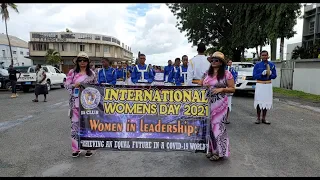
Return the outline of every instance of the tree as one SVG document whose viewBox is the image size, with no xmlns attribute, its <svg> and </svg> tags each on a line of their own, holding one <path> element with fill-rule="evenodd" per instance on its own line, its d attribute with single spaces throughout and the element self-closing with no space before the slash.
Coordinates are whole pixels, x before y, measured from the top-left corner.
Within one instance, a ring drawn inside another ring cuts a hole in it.
<svg viewBox="0 0 320 180">
<path fill-rule="evenodd" d="M 181 32 L 185 31 L 189 42 L 191 42 L 194 46 L 201 42 L 207 45 L 209 45 L 218 49 L 222 48 L 225 55 L 233 55 L 228 53 L 238 50 L 232 46 L 231 38 L 230 38 L 232 31 L 232 24 L 229 19 L 230 19 L 232 4 L 227 3 L 213 4 L 209 3 L 209 4 L 204 3 L 200 4 L 178 3 L 170 3 L 166 5 L 170 8 L 170 9 L 173 14 L 177 17 L 177 25 L 176 25 Z"/>
<path fill-rule="evenodd" d="M 19 13 L 18 8 L 17 10 L 17 5 L 13 3 L 1 3 L 1 10 L 2 20 L 5 21 L 6 34 L 8 42 L 11 58 L 11 65 L 15 64 L 14 63 L 13 60 L 13 56 L 12 52 L 11 45 L 9 37 L 7 25 L 7 21 L 9 20 L 9 14 L 8 7 L 9 7 L 15 11 L 15 12 Z"/>
<path fill-rule="evenodd" d="M 52 65 L 56 65 L 60 63 L 61 62 L 61 58 L 60 53 L 56 51 L 53 49 L 48 49 L 46 54 L 45 57 L 47 63 Z"/>
<path fill-rule="evenodd" d="M 240 3 L 225 3 L 205 4 L 169 3 L 168 6 L 173 13 L 178 18 L 177 26 L 179 30 L 187 32 L 188 41 L 191 42 L 195 45 L 201 42 L 223 50 L 224 54 L 231 57 L 233 61 L 241 61 L 241 54 L 244 60 L 244 53 L 246 48 L 251 48 L 265 45 L 268 41 L 267 34 L 263 27 L 263 23 L 267 18 L 265 8 L 266 4 Z"/>
<path fill-rule="evenodd" d="M 301 4 L 299 3 L 271 3 L 267 5 L 267 9 L 269 20 L 267 21 L 267 25 L 266 27 L 269 39 L 273 40 L 271 41 L 276 41 L 277 38 L 280 38 L 280 60 L 283 60 L 283 54 L 284 38 L 288 39 L 294 36 L 296 33 L 293 29 L 297 22 L 296 22 L 298 17 L 300 17 L 301 13 Z"/>
<path fill-rule="evenodd" d="M 72 31 L 67 28 L 66 29 L 67 34 L 68 33 L 72 33 Z"/>
</svg>

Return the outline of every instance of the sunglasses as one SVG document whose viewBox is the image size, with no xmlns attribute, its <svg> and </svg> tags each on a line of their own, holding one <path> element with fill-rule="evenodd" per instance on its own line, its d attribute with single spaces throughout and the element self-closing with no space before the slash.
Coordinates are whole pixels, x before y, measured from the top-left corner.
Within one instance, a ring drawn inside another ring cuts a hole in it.
<svg viewBox="0 0 320 180">
<path fill-rule="evenodd" d="M 81 58 L 77 59 L 77 62 L 89 62 L 89 60 L 85 58 Z"/>
<path fill-rule="evenodd" d="M 221 62 L 220 59 L 218 59 L 214 58 L 210 60 L 210 63 L 215 62 Z"/>
</svg>

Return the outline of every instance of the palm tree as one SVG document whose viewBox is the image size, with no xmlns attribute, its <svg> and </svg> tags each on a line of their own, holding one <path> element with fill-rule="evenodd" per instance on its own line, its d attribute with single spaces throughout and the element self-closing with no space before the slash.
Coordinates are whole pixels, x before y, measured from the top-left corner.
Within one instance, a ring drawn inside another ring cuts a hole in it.
<svg viewBox="0 0 320 180">
<path fill-rule="evenodd" d="M 17 10 L 17 5 L 13 3 L 1 3 L 1 8 L 2 20 L 6 21 L 5 22 L 6 33 L 8 41 L 9 49 L 10 49 L 11 61 L 11 65 L 13 65 L 13 57 L 12 52 L 11 45 L 8 33 L 7 24 L 8 19 L 9 21 L 9 16 L 8 7 L 10 7 L 15 11 L 18 13 L 19 13 L 18 8 Z"/>
<path fill-rule="evenodd" d="M 61 58 L 60 53 L 56 51 L 53 49 L 48 49 L 46 55 L 45 54 L 46 61 L 47 63 L 52 65 L 56 65 L 60 63 L 61 63 Z"/>
</svg>

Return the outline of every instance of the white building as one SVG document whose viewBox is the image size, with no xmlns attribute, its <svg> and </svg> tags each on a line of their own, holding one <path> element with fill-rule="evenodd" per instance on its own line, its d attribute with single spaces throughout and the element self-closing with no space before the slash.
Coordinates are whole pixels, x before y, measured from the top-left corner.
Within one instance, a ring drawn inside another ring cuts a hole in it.
<svg viewBox="0 0 320 180">
<path fill-rule="evenodd" d="M 90 58 L 92 64 L 96 66 L 101 66 L 101 58 L 106 57 L 113 62 L 128 62 L 130 65 L 133 58 L 133 54 L 131 51 L 131 47 L 120 42 L 117 38 L 107 35 L 95 34 L 69 32 L 30 32 L 29 51 L 30 49 L 30 58 L 32 58 L 34 64 L 46 64 L 45 56 L 48 49 L 53 49 L 58 52 L 59 52 L 62 59 L 61 68 L 64 73 L 68 73 L 70 69 L 74 68 L 73 58 L 77 56 L 79 52 L 86 52 Z"/>
<path fill-rule="evenodd" d="M 33 64 L 31 59 L 27 58 L 29 57 L 29 52 L 28 43 L 14 36 L 9 35 L 11 46 L 14 63 L 14 66 L 28 66 Z M 10 50 L 6 34 L 1 33 L 3 34 L 0 34 L 0 67 L 8 67 L 11 63 L 11 59 Z"/>
</svg>

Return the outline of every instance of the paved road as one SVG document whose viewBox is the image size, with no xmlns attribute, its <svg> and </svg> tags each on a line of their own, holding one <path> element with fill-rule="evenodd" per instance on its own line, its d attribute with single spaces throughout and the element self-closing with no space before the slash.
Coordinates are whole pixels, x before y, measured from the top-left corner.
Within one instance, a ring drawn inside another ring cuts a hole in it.
<svg viewBox="0 0 320 180">
<path fill-rule="evenodd" d="M 200 153 L 172 152 L 156 152 L 152 153 L 138 152 L 107 151 L 103 150 L 96 151 L 93 157 L 89 158 L 80 157 L 75 159 L 71 157 L 70 128 L 70 123 L 67 117 L 67 106 L 68 96 L 66 91 L 62 89 L 51 90 L 47 102 L 32 103 L 33 93 L 21 93 L 17 99 L 10 99 L 10 92 L 0 92 L 1 113 L 0 118 L 0 176 L 7 176 L 212 176 L 253 176 L 257 177 L 264 176 L 320 176 L 320 118 L 315 111 L 308 110 L 279 101 L 274 101 L 274 108 L 268 115 L 271 125 L 262 124 L 258 125 L 254 124 L 255 118 L 255 112 L 253 108 L 253 97 L 234 97 L 233 104 L 233 110 L 231 114 L 231 124 L 227 125 L 230 138 L 231 150 L 231 155 L 229 159 L 218 162 L 211 162 Z"/>
</svg>

